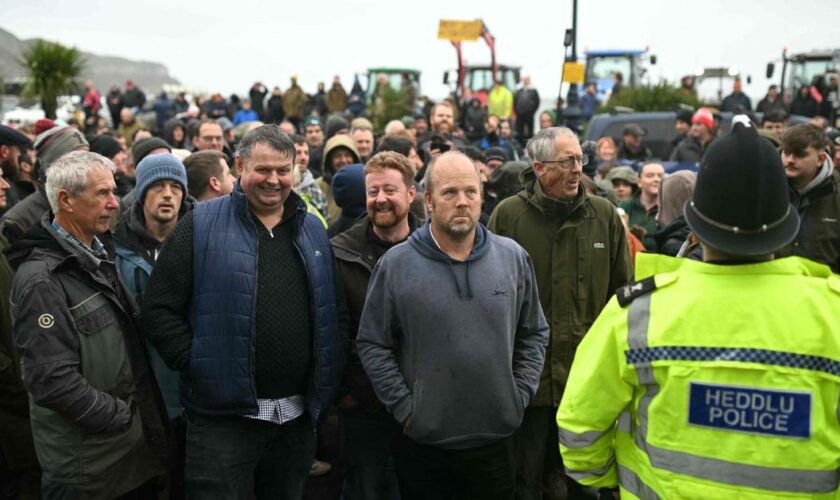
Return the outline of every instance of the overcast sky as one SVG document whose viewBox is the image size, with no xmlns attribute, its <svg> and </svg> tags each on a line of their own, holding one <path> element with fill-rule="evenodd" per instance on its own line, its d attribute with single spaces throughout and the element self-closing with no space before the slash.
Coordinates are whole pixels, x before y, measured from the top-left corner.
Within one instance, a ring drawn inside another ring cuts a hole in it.
<svg viewBox="0 0 840 500">
<path fill-rule="evenodd" d="M 163 63 L 180 82 L 212 91 L 244 93 L 255 80 L 286 89 L 291 74 L 298 74 L 305 91 L 313 92 L 318 81 L 328 82 L 338 73 L 349 89 L 353 76 L 371 66 L 406 66 L 422 70 L 422 94 L 443 97 L 442 72 L 456 65 L 455 51 L 448 42 L 437 39 L 438 19 L 483 19 L 496 38 L 498 62 L 521 65 L 544 97 L 557 95 L 563 56 L 562 36 L 571 23 L 571 0 L 555 2 L 524 0 L 503 1 L 429 0 L 410 2 L 379 0 L 266 1 L 146 0 L 137 2 L 78 0 L 72 2 L 0 0 L 1 26 L 21 38 L 41 37 L 95 53 Z M 783 46 L 795 51 L 840 47 L 840 0 L 694 0 L 580 0 L 578 18 L 578 49 L 649 48 L 659 59 L 651 74 L 673 80 L 705 66 L 736 66 L 754 79 L 745 89 L 750 96 L 761 97 L 769 84 L 764 76 L 766 62 L 780 57 Z M 483 42 L 465 42 L 465 58 L 472 63 L 489 63 L 489 52 Z"/>
</svg>

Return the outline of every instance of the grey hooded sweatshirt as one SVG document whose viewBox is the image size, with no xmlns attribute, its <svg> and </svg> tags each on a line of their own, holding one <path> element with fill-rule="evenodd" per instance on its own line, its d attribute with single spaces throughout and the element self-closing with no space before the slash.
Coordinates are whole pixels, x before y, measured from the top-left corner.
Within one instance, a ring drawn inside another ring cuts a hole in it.
<svg viewBox="0 0 840 500">
<path fill-rule="evenodd" d="M 540 304 L 532 262 L 525 250 L 512 240 L 491 233 L 479 224 L 472 253 L 466 261 L 456 261 L 441 251 L 433 240 L 427 223 L 412 234 L 408 241 L 392 248 L 379 261 L 373 271 L 357 337 L 358 353 L 378 397 L 400 423 L 412 415 L 405 434 L 418 443 L 449 449 L 466 449 L 488 444 L 511 435 L 521 424 L 524 409 L 536 391 L 544 360 L 549 330 Z"/>
</svg>

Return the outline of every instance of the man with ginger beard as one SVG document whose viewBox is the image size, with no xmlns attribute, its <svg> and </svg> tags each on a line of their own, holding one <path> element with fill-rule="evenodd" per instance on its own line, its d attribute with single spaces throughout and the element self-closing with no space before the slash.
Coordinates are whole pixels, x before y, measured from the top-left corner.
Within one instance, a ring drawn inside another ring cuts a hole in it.
<svg viewBox="0 0 840 500">
<path fill-rule="evenodd" d="M 347 298 L 350 321 L 349 335 L 352 345 L 345 382 L 351 393 L 339 401 L 344 443 L 344 459 L 347 467 L 344 482 L 344 494 L 347 499 L 386 499 L 399 498 L 397 479 L 392 468 L 388 467 L 391 457 L 391 445 L 394 438 L 399 435 L 399 427 L 377 398 L 358 357 L 355 344 L 358 327 L 372 270 L 381 256 L 392 247 L 406 240 L 421 222 L 410 212 L 409 207 L 415 199 L 414 172 L 407 157 L 392 151 L 386 151 L 374 155 L 365 166 L 366 203 L 367 215 L 346 231 L 332 238 L 331 241 Z"/>
<path fill-rule="evenodd" d="M 582 168 L 589 160 L 583 153 L 577 136 L 572 130 L 562 127 L 551 127 L 539 131 L 527 144 L 528 155 L 533 161 L 533 169 L 524 172 L 522 177 L 523 191 L 499 203 L 489 220 L 488 229 L 499 235 L 510 237 L 523 246 L 533 260 L 541 303 L 551 330 L 551 337 L 538 390 L 525 412 L 523 422 L 515 436 L 517 474 L 516 499 L 542 498 L 543 482 L 562 490 L 561 481 L 565 481 L 572 499 L 581 487 L 564 477 L 557 441 L 556 412 L 565 387 L 575 350 L 587 331 L 616 289 L 628 283 L 632 277 L 631 263 L 623 224 L 614 206 L 604 198 L 589 195 L 581 184 Z"/>
<path fill-rule="evenodd" d="M 432 142 L 435 142 L 433 138 L 437 136 L 442 137 L 447 142 L 451 143 L 451 147 L 455 149 L 460 148 L 466 145 L 462 138 L 452 135 L 455 128 L 454 115 L 454 111 L 450 103 L 444 101 L 434 105 L 431 110 L 430 117 L 431 132 L 429 138 L 420 142 L 420 148 L 425 154 L 427 159 L 432 157 L 431 148 Z M 444 151 L 440 151 L 436 156 Z"/>
</svg>

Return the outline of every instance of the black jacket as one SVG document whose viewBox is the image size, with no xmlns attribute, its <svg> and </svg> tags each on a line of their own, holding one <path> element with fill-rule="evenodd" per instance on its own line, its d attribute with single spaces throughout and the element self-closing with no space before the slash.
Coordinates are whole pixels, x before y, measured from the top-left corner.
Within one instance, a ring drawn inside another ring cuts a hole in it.
<svg viewBox="0 0 840 500">
<path fill-rule="evenodd" d="M 279 95 L 273 95 L 268 99 L 267 106 L 267 122 L 279 124 L 285 117 L 283 106 L 283 98 Z"/>
<path fill-rule="evenodd" d="M 369 411 L 382 411 L 384 407 L 375 394 L 370 381 L 360 361 L 356 347 L 356 341 L 361 315 L 365 304 L 366 292 L 373 268 L 378 260 L 376 250 L 371 247 L 368 236 L 371 225 L 368 217 L 361 218 L 349 229 L 331 239 L 337 267 L 342 280 L 348 309 L 350 349 L 345 380 L 351 394 L 362 407 Z M 413 232 L 422 222 L 409 212 L 409 230 Z"/>
<path fill-rule="evenodd" d="M 683 216 L 679 216 L 666 226 L 653 235 L 655 241 L 657 246 L 657 253 L 674 257 L 677 256 L 683 244 L 688 238 L 691 232 Z M 702 251 L 699 245 L 685 257 L 695 260 L 702 260 Z"/>
<path fill-rule="evenodd" d="M 5 213 L 0 223 L 0 233 L 8 240 L 10 244 L 13 244 L 38 223 L 38 222 L 50 208 L 44 189 L 39 186 L 36 191 L 15 205 L 12 209 Z"/>
<path fill-rule="evenodd" d="M 532 88 L 521 88 L 514 94 L 514 107 L 515 111 L 518 116 L 533 116 L 539 108 L 540 102 L 540 97 L 538 91 Z"/>
<path fill-rule="evenodd" d="M 706 144 L 705 146 L 700 144 L 698 140 L 691 136 L 686 136 L 671 154 L 669 160 L 672 161 L 684 163 L 699 163 L 708 149 L 709 145 L 712 144 L 713 140 Z"/>
<path fill-rule="evenodd" d="M 800 256 L 828 265 L 834 273 L 840 273 L 840 191 L 837 186 L 840 181 L 840 173 L 835 171 L 803 196 L 792 189 L 790 191 L 790 199 L 793 206 L 797 209 L 800 219 L 800 230 L 793 242 L 776 253 L 778 257 L 793 255 Z M 825 163 L 830 165 L 830 159 Z"/>
<path fill-rule="evenodd" d="M 648 160 L 652 157 L 652 153 L 650 149 L 641 144 L 637 150 L 632 150 L 626 146 L 626 144 L 622 141 L 617 148 L 617 157 L 620 159 L 643 162 Z"/>
</svg>

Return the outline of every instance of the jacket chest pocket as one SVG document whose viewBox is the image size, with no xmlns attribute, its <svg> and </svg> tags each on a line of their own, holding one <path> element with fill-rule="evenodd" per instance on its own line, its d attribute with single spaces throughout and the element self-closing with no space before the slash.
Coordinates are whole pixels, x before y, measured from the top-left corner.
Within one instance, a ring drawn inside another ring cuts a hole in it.
<svg viewBox="0 0 840 500">
<path fill-rule="evenodd" d="M 100 293 L 96 293 L 71 309 L 79 338 L 81 369 L 82 374 L 89 383 L 97 389 L 117 397 L 125 397 L 132 391 L 133 379 L 123 333 L 117 312 L 106 298 Z"/>
</svg>

